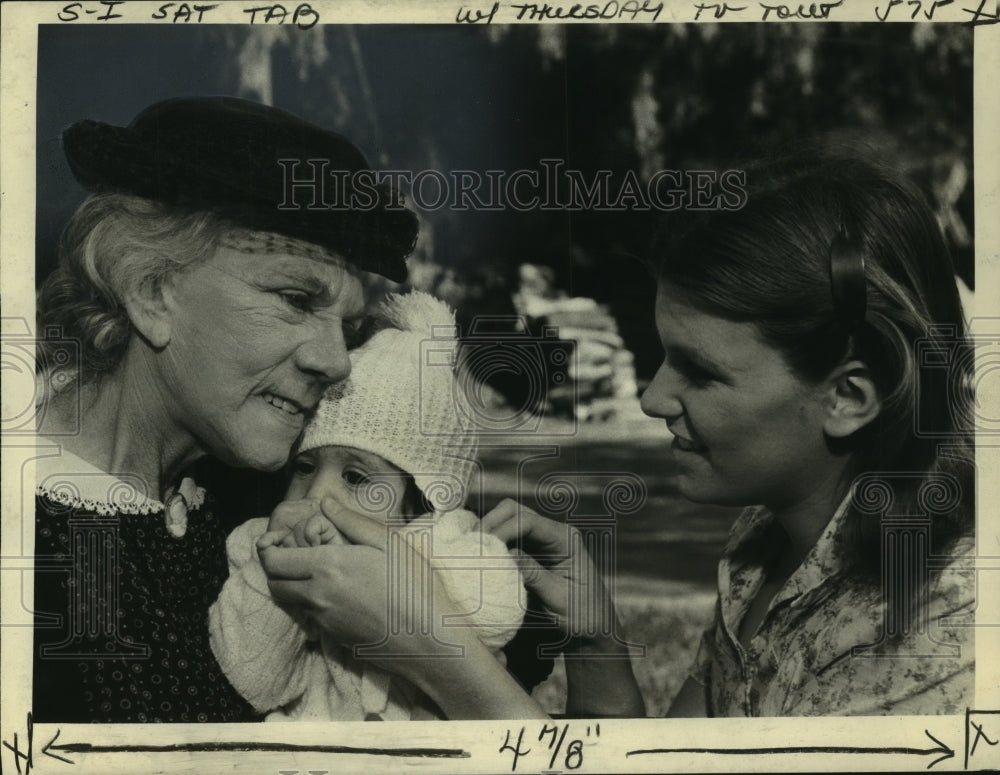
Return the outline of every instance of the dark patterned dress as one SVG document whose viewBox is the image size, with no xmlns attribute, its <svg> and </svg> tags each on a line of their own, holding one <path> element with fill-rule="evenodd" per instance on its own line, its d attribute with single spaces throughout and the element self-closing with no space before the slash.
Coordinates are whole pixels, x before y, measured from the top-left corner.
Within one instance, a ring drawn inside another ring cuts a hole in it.
<svg viewBox="0 0 1000 775">
<path fill-rule="evenodd" d="M 226 681 L 208 645 L 207 612 L 228 576 L 225 546 L 227 528 L 217 516 L 214 503 L 200 492 L 189 513 L 183 536 L 172 535 L 165 525 L 163 504 L 142 497 L 125 482 L 95 470 L 84 462 L 63 452 L 59 473 L 40 473 L 36 501 L 33 675 L 33 715 L 39 722 L 231 722 L 256 720 L 260 718 Z"/>
</svg>

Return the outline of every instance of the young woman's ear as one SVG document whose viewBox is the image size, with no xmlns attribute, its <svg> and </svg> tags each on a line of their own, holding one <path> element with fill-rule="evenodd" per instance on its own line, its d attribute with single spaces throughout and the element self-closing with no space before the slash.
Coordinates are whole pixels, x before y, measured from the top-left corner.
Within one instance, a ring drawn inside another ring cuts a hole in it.
<svg viewBox="0 0 1000 775">
<path fill-rule="evenodd" d="M 172 335 L 169 310 L 169 293 L 162 282 L 143 281 L 125 294 L 123 302 L 131 322 L 136 331 L 155 349 L 164 349 L 169 343 Z"/>
<path fill-rule="evenodd" d="M 828 380 L 829 391 L 824 430 L 827 435 L 834 438 L 845 438 L 871 423 L 878 415 L 881 410 L 881 401 L 869 369 L 863 362 L 854 360 L 841 365 L 830 376 Z"/>
</svg>

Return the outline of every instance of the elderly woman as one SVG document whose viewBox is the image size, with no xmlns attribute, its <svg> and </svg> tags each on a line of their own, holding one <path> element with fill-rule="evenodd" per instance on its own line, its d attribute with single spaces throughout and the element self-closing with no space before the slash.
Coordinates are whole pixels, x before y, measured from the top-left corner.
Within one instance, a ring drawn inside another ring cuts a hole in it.
<svg viewBox="0 0 1000 775">
<path fill-rule="evenodd" d="M 76 350 L 56 351 L 43 342 L 40 363 L 63 366 L 39 375 L 46 389 L 37 433 L 60 447 L 60 453 L 39 463 L 36 514 L 34 717 L 42 722 L 234 721 L 252 718 L 251 709 L 226 682 L 209 648 L 206 613 L 226 578 L 225 530 L 212 497 L 182 475 L 192 462 L 208 454 L 232 466 L 271 471 L 279 469 L 326 386 L 347 377 L 353 329 L 365 311 L 365 278 L 370 272 L 401 281 L 416 234 L 416 219 L 388 191 L 350 186 L 367 167 L 364 157 L 347 140 L 276 109 L 222 97 L 176 99 L 152 105 L 125 128 L 82 120 L 64 133 L 65 150 L 76 178 L 93 193 L 76 211 L 62 238 L 59 265 L 39 290 L 39 330 L 57 325 Z"/>
<path fill-rule="evenodd" d="M 913 186 L 873 161 L 819 146 L 748 167 L 746 206 L 739 210 L 681 215 L 654 248 L 658 289 L 655 314 L 665 360 L 641 400 L 647 414 L 665 420 L 664 473 L 691 502 L 747 506 L 735 524 L 720 565 L 716 620 L 704 636 L 696 663 L 672 708 L 673 715 L 758 716 L 919 714 L 952 713 L 972 703 L 973 684 L 973 468 L 971 450 L 971 357 L 952 266 L 933 213 Z M 576 715 L 643 715 L 643 704 L 624 649 L 610 628 L 615 613 L 575 531 L 507 500 L 483 518 L 483 528 L 528 552 L 529 584 L 563 624 L 568 686 L 567 712 Z M 346 642 L 369 642 L 380 629 L 369 620 L 345 616 L 351 610 L 378 611 L 360 553 L 375 568 L 376 540 L 359 520 L 342 515 L 338 524 L 363 546 L 331 567 L 325 549 L 269 549 L 261 555 L 275 596 L 308 605 L 314 618 Z M 531 716 L 542 712 L 475 644 L 466 642 L 466 658 L 433 672 L 423 660 L 399 667 L 453 714 Z M 342 594 L 330 594 L 329 567 L 357 583 Z M 433 638 L 417 638 L 411 652 L 443 651 Z"/>
</svg>

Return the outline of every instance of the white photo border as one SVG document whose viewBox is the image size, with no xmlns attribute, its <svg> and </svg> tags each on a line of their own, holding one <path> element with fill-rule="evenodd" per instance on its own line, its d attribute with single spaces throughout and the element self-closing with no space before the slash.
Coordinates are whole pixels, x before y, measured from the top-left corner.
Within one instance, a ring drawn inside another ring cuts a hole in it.
<svg viewBox="0 0 1000 775">
<path fill-rule="evenodd" d="M 2 600 L 0 758 L 8 771 L 67 772 L 373 772 L 414 767 L 441 773 L 533 772 L 640 772 L 905 771 L 932 766 L 937 771 L 1000 767 L 1000 746 L 989 745 L 1000 736 L 1000 522 L 993 511 L 1000 503 L 1000 445 L 983 437 L 977 446 L 978 485 L 977 558 L 976 706 L 960 716 L 925 717 L 669 720 L 658 719 L 371 723 L 105 725 L 31 724 L 31 615 L 32 590 L 34 459 L 53 452 L 13 435 L 2 440 Z M 0 141 L 0 270 L 5 338 L 35 334 L 22 321 L 34 321 L 37 26 L 54 22 L 68 3 L 4 2 L 2 15 Z M 996 85 L 1000 70 L 1000 10 L 978 0 L 958 0 L 935 8 L 935 22 L 976 24 L 974 42 L 975 105 L 974 109 L 976 294 L 979 315 L 972 330 L 996 331 L 1000 318 L 1000 92 Z M 288 10 L 307 5 L 323 24 L 453 24 L 462 8 L 489 12 L 494 3 L 314 0 L 309 4 L 285 3 Z M 75 24 L 151 23 L 163 3 L 132 0 L 115 6 L 91 0 L 79 6 L 98 11 Z M 830 11 L 830 20 L 879 23 L 876 10 L 884 11 L 888 0 L 845 0 Z M 203 23 L 247 24 L 249 10 L 269 2 L 219 2 Z M 656 23 L 695 23 L 695 2 L 666 2 Z M 580 740 L 580 760 L 566 760 L 567 747 L 550 760 L 552 729 L 569 741 Z M 520 23 L 512 2 L 497 2 L 494 23 Z M 981 378 L 984 416 L 994 417 L 1000 398 Z M 3 384 L 4 418 L 20 404 L 6 375 Z M 674 747 L 732 752 L 645 754 L 635 752 Z M 97 20 L 101 13 L 122 13 L 122 19 Z M 910 6 L 893 21 L 909 21 Z"/>
</svg>

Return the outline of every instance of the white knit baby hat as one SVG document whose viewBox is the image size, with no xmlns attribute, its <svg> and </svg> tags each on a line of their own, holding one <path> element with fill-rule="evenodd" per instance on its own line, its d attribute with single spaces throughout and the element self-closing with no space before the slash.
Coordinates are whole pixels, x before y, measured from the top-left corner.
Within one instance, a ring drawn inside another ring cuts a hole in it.
<svg viewBox="0 0 1000 775">
<path fill-rule="evenodd" d="M 464 386 L 455 373 L 456 327 L 454 314 L 445 303 L 427 293 L 413 291 L 403 295 L 390 293 L 373 314 L 383 327 L 363 345 L 350 353 L 352 369 L 349 379 L 328 388 L 302 438 L 299 453 L 322 446 L 349 446 L 376 454 L 412 475 L 420 490 L 438 513 L 461 507 L 468 495 L 475 464 L 477 445 L 476 428 L 462 408 Z"/>
</svg>

